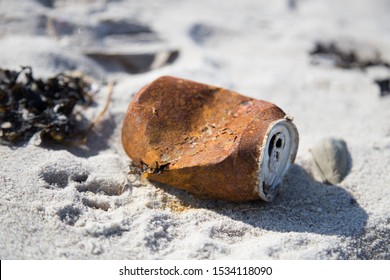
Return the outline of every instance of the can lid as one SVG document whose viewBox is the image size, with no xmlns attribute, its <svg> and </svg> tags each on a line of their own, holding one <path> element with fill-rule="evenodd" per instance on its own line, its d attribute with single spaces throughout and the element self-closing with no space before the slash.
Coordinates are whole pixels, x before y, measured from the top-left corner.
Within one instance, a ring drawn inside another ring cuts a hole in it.
<svg viewBox="0 0 390 280">
<path fill-rule="evenodd" d="M 290 119 L 286 118 L 285 119 L 281 119 L 271 123 L 262 143 L 261 148 L 259 162 L 257 192 L 261 198 L 266 201 L 271 201 L 275 196 L 291 163 L 293 163 L 297 153 L 299 138 L 297 129 Z"/>
</svg>

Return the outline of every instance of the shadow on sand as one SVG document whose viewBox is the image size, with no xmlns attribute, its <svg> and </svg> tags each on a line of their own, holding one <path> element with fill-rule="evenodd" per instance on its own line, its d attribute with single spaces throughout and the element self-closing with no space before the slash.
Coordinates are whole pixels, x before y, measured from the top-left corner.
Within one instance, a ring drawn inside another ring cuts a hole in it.
<svg viewBox="0 0 390 280">
<path fill-rule="evenodd" d="M 72 154 L 78 157 L 83 157 L 85 158 L 97 155 L 101 151 L 105 150 L 109 148 L 108 140 L 113 134 L 117 126 L 115 120 L 113 116 L 103 119 L 88 135 L 87 138 L 87 143 L 83 145 L 68 145 L 52 143 L 46 143 L 42 144 L 43 148 L 51 150 L 66 150 Z"/>
<path fill-rule="evenodd" d="M 341 187 L 333 185 L 327 185 L 316 181 L 301 167 L 297 165 L 293 165 L 286 176 L 284 183 L 284 187 L 274 201 L 270 203 L 259 201 L 251 202 L 240 204 L 208 199 L 200 199 L 195 197 L 184 191 L 178 190 L 169 186 L 157 183 L 152 183 L 157 187 L 177 197 L 183 205 L 189 206 L 193 208 L 199 208 L 208 209 L 217 213 L 228 217 L 234 220 L 243 222 L 252 226 L 272 231 L 283 232 L 308 232 L 328 235 L 355 236 L 361 234 L 365 227 L 368 216 L 366 212 L 359 205 L 351 194 Z"/>
</svg>

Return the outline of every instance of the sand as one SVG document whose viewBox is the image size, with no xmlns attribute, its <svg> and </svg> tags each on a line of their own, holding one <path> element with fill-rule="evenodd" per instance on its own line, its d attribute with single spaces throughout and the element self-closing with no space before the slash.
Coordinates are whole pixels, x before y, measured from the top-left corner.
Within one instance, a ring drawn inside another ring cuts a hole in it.
<svg viewBox="0 0 390 280">
<path fill-rule="evenodd" d="M 341 69 L 330 64 L 312 65 L 309 52 L 318 40 L 343 44 L 353 48 L 361 57 L 370 58 L 380 55 L 383 60 L 390 61 L 390 23 L 388 19 L 390 8 L 388 1 L 356 1 L 348 0 L 326 1 L 177 1 L 87 1 L 23 1 L 1 0 L 0 5 L 0 67 L 16 69 L 21 65 L 32 65 L 36 77 L 49 77 L 66 70 L 79 70 L 91 76 L 100 89 L 96 97 L 97 105 L 86 113 L 92 120 L 103 106 L 108 89 L 105 83 L 116 81 L 109 110 L 91 135 L 85 148 L 55 145 L 37 146 L 30 142 L 9 146 L 0 145 L 0 259 L 390 259 L 390 96 L 380 97 L 379 89 L 373 80 L 390 77 L 390 70 L 382 66 L 365 69 Z M 241 204 L 197 198 L 187 192 L 145 181 L 137 175 L 127 175 L 130 160 L 121 148 L 120 135 L 123 118 L 132 96 L 145 84 L 162 75 L 172 75 L 229 88 L 248 96 L 273 102 L 292 116 L 300 134 L 300 144 L 296 161 L 286 176 L 281 191 L 271 204 L 260 201 Z M 353 162 L 351 170 L 344 180 L 336 185 L 325 185 L 312 177 L 310 148 L 326 136 L 345 139 Z M 134 64 L 130 67 L 122 63 L 124 54 Z M 168 64 L 167 57 L 179 55 Z"/>
</svg>

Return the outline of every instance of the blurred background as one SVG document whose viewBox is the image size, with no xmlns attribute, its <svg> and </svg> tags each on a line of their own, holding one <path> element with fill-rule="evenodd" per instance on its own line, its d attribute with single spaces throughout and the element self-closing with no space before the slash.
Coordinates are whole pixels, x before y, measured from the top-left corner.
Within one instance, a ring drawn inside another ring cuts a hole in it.
<svg viewBox="0 0 390 280">
<path fill-rule="evenodd" d="M 50 76 L 63 71 L 78 70 L 94 77 L 99 81 L 116 80 L 132 94 L 145 83 L 161 75 L 173 75 L 234 89 L 246 95 L 270 101 L 275 103 L 296 117 L 301 129 L 319 137 L 325 129 L 317 125 L 325 116 L 315 116 L 310 123 L 302 121 L 312 112 L 321 111 L 325 105 L 327 112 L 333 116 L 328 127 L 334 134 L 344 134 L 345 128 L 338 123 L 348 111 L 353 115 L 359 107 L 358 119 L 373 113 L 370 105 L 374 100 L 365 98 L 366 93 L 375 98 L 381 94 L 380 87 L 375 81 L 383 80 L 384 96 L 388 87 L 390 52 L 390 0 L 370 1 L 337 0 L 333 1 L 307 0 L 286 0 L 264 1 L 259 0 L 227 1 L 206 0 L 200 1 L 167 0 L 163 1 L 121 0 L 103 0 L 99 1 L 83 0 L 0 0 L 0 67 L 15 69 L 22 65 L 32 66 L 37 76 Z M 373 64 L 368 67 L 361 67 L 363 63 Z"/>
</svg>

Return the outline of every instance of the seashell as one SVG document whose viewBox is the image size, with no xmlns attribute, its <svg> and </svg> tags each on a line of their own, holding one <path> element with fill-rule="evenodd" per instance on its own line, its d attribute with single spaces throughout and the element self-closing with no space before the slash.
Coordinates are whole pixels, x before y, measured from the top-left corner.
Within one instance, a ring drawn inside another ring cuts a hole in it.
<svg viewBox="0 0 390 280">
<path fill-rule="evenodd" d="M 336 184 L 342 181 L 346 177 L 350 170 L 352 162 L 351 157 L 349 152 L 345 141 L 341 139 L 333 138 L 325 138 L 319 142 L 313 147 L 311 151 L 312 155 L 312 172 L 315 177 L 325 183 L 330 184 Z"/>
<path fill-rule="evenodd" d="M 275 196 L 290 165 L 295 159 L 298 146 L 298 132 L 291 119 L 277 106 L 268 102 L 246 97 L 230 90 L 173 77 L 160 77 L 139 91 L 130 104 L 122 127 L 122 142 L 124 149 L 135 165 L 140 167 L 147 179 L 163 183 L 186 190 L 198 196 L 240 202 L 261 199 L 269 202 Z"/>
</svg>

